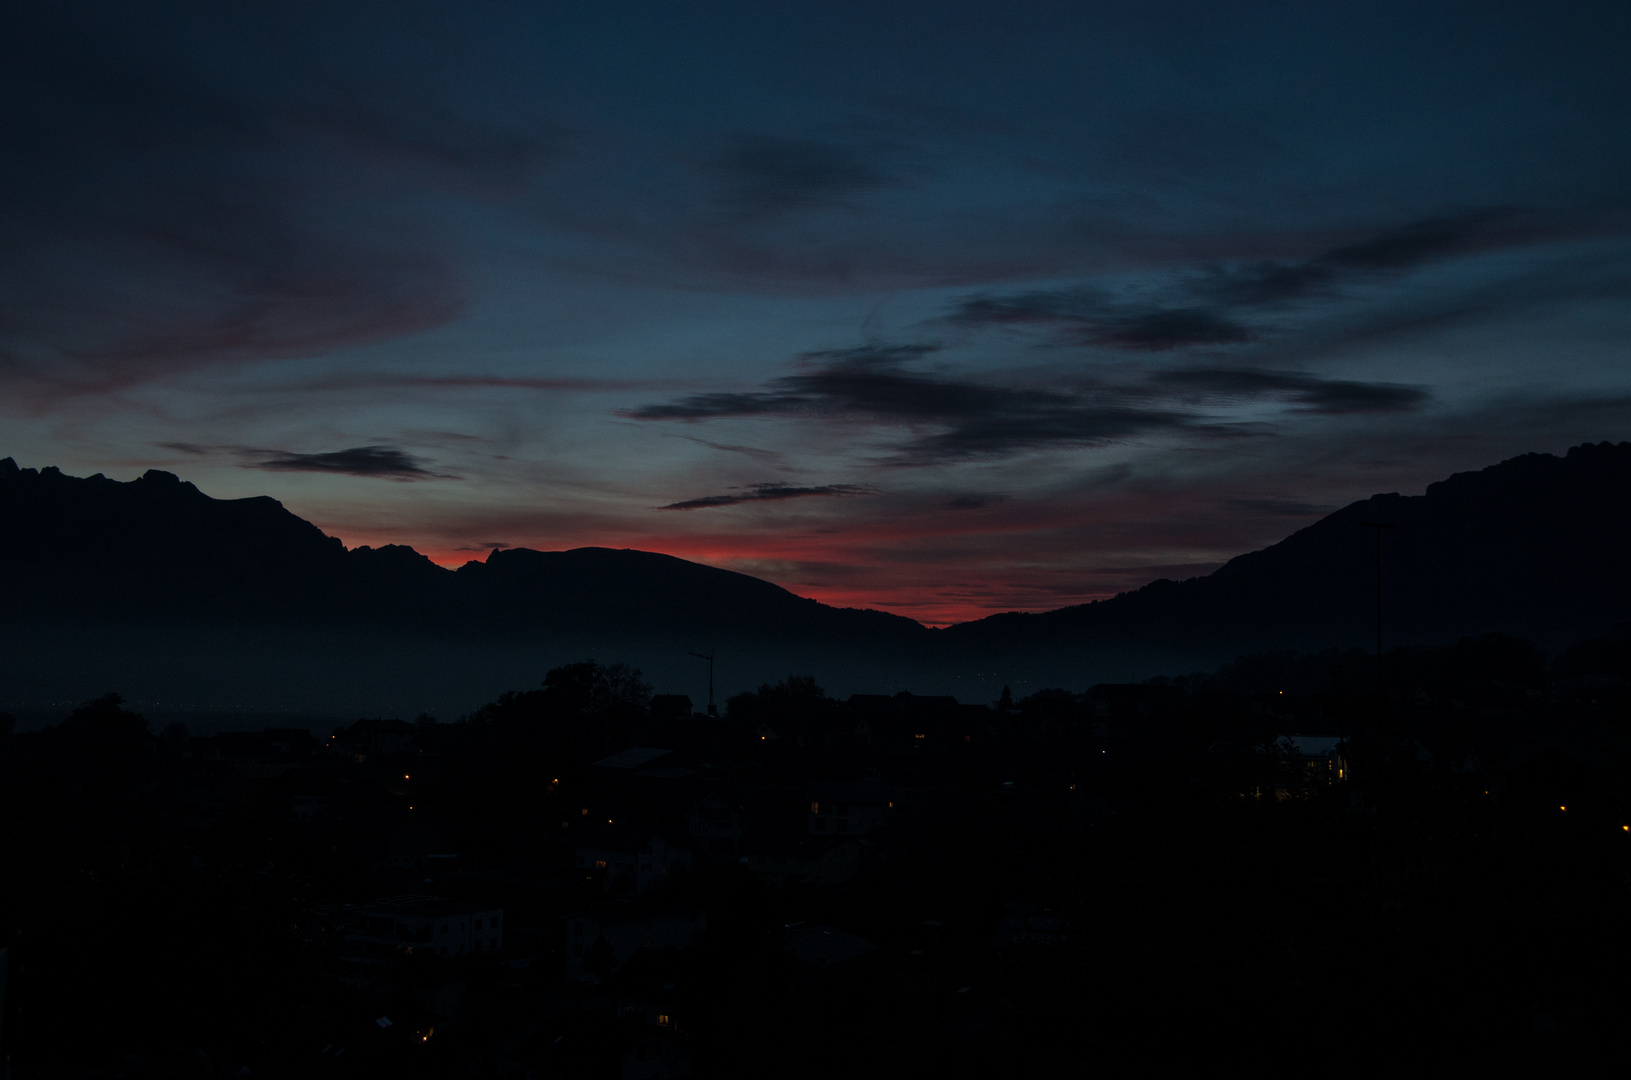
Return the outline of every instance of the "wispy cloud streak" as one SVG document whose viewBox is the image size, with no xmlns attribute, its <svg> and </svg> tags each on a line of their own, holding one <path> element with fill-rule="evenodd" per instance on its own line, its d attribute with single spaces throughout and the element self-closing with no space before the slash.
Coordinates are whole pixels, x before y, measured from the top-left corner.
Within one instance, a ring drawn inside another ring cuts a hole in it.
<svg viewBox="0 0 1631 1080">
<path fill-rule="evenodd" d="M 716 508 L 756 502 L 771 502 L 812 497 L 845 497 L 876 494 L 876 489 L 860 485 L 844 484 L 813 486 L 795 486 L 771 484 L 758 484 L 742 489 L 735 493 L 702 497 L 677 502 L 656 508 L 662 510 L 692 510 Z"/>
</svg>

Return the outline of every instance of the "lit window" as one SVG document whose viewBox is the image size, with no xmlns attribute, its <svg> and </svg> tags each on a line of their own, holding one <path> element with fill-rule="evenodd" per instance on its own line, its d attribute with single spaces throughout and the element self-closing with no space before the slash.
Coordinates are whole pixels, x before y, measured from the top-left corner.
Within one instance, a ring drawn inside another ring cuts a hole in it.
<svg viewBox="0 0 1631 1080">
<path fill-rule="evenodd" d="M 819 802 L 811 802 L 810 807 L 810 813 L 815 814 L 819 814 Z"/>
</svg>

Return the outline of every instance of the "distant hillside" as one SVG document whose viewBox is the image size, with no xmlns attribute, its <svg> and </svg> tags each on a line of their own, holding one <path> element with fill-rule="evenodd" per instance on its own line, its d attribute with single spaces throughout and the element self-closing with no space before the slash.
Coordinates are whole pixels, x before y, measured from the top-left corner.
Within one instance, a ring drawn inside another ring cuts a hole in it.
<svg viewBox="0 0 1631 1080">
<path fill-rule="evenodd" d="M 650 552 L 588 548 L 556 552 L 509 549 L 449 571 L 404 546 L 351 550 L 267 497 L 216 501 L 169 473 L 152 471 L 129 483 L 0 465 L 0 706 L 73 699 L 113 689 L 178 708 L 465 711 L 505 689 L 535 684 L 549 665 L 590 656 L 636 662 L 664 688 L 705 696 L 707 668 L 689 653 L 718 647 L 721 693 L 797 672 L 813 672 L 834 689 L 949 691 L 969 701 L 992 697 L 1005 682 L 1021 690 L 1208 667 L 1245 653 L 1369 644 L 1374 640 L 1375 535 L 1360 522 L 1395 524 L 1383 537 L 1384 633 L 1389 644 L 1442 642 L 1495 629 L 1528 636 L 1549 647 L 1605 632 L 1631 614 L 1631 444 L 1578 446 L 1562 458 L 1534 453 L 1431 485 L 1423 496 L 1379 495 L 1349 506 L 1269 548 L 1238 557 L 1206 578 L 1157 582 L 1110 600 L 1037 614 L 1001 614 L 937 632 L 890 613 L 829 607 L 759 579 Z"/>
<path fill-rule="evenodd" d="M 534 686 L 550 666 L 591 657 L 639 665 L 660 688 L 690 693 L 699 707 L 706 701 L 708 665 L 690 654 L 718 649 L 717 673 L 722 693 L 801 671 L 843 671 L 869 685 L 920 670 L 935 634 L 911 619 L 880 612 L 830 607 L 756 578 L 651 552 L 589 548 L 555 552 L 509 549 L 449 571 L 402 545 L 349 550 L 269 497 L 216 500 L 169 473 L 154 470 L 129 483 L 19 467 L 0 459 L 0 657 L 0 707 L 43 708 L 116 689 L 149 708 L 315 712 L 466 712 L 507 689 Z"/>
<path fill-rule="evenodd" d="M 928 635 L 911 619 L 879 612 L 830 607 L 749 576 L 650 552 L 588 548 L 554 552 L 508 549 L 449 571 L 406 546 L 348 549 L 268 497 L 216 500 L 168 472 L 153 470 L 130 482 L 66 476 L 56 469 L 19 469 L 8 457 L 0 465 L 0 573 L 0 619 L 74 623 L 313 627 L 485 635 L 601 632 L 642 636 L 683 633 L 702 643 L 718 637 L 797 642 Z"/>
<path fill-rule="evenodd" d="M 1071 655 L 1122 654 L 1162 666 L 1162 656 L 1208 665 L 1245 653 L 1374 643 L 1376 533 L 1362 522 L 1390 523 L 1382 538 L 1383 632 L 1388 644 L 1442 642 L 1495 629 L 1528 636 L 1549 647 L 1601 633 L 1631 618 L 1631 443 L 1576 446 L 1564 457 L 1533 453 L 1432 484 L 1423 496 L 1379 495 L 1350 505 L 1268 548 L 1235 558 L 1209 576 L 1178 582 L 1162 580 L 1109 600 L 1037 614 L 1003 614 L 949 628 L 944 635 L 965 653 L 1056 665 Z"/>
</svg>

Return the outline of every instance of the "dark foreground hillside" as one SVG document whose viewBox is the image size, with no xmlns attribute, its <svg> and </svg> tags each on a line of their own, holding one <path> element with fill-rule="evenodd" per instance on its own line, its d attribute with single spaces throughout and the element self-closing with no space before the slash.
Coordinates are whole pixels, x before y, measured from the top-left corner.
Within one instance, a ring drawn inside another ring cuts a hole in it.
<svg viewBox="0 0 1631 1080">
<path fill-rule="evenodd" d="M 288 728 L 196 738 L 176 725 L 156 732 L 112 697 L 90 702 L 40 733 L 0 735 L 0 921 L 12 958 L 3 1037 L 17 1077 L 896 1077 L 904 1075 L 1116 1075 L 1293 1067 L 1316 1076 L 1575 1076 L 1615 1060 L 1631 1027 L 1627 980 L 1631 634 L 1625 631 L 1549 656 L 1527 641 L 1496 635 L 1386 656 L 1382 700 L 1363 651 L 1259 655 L 1200 676 L 970 702 L 906 694 L 832 699 L 810 678 L 788 678 L 734 698 L 713 720 L 618 665 L 570 664 L 452 724 L 361 719 L 320 738 Z"/>
</svg>

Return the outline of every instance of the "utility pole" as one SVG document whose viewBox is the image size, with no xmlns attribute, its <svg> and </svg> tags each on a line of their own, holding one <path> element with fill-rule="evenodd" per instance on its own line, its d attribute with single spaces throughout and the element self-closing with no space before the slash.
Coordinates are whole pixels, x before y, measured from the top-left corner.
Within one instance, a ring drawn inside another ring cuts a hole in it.
<svg viewBox="0 0 1631 1080">
<path fill-rule="evenodd" d="M 1375 540 L 1375 662 L 1377 703 L 1376 724 L 1376 734 L 1380 740 L 1383 704 L 1382 631 L 1382 542 L 1383 530 L 1397 529 L 1398 525 L 1378 522 L 1360 522 L 1361 526 L 1374 530 Z"/>
<path fill-rule="evenodd" d="M 709 668 L 709 686 L 707 710 L 707 715 L 711 717 L 717 717 L 714 692 L 714 660 L 716 649 L 711 649 L 708 654 L 704 654 L 690 651 L 689 655 L 707 661 Z"/>
</svg>

